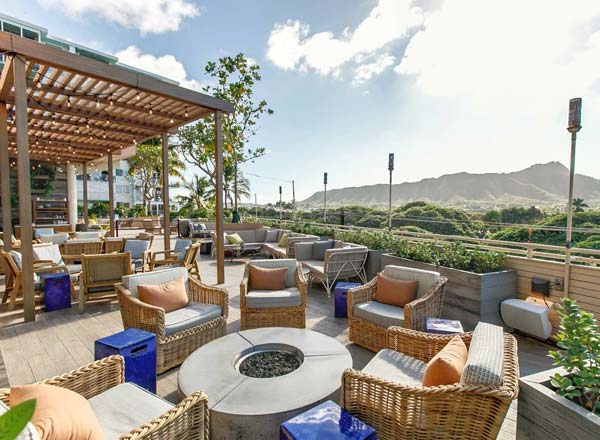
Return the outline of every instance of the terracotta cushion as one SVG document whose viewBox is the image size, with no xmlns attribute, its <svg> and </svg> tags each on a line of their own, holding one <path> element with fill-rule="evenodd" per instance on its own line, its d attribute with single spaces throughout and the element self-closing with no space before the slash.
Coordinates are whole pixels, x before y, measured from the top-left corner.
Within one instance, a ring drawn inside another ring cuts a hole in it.
<svg viewBox="0 0 600 440">
<path fill-rule="evenodd" d="M 9 404 L 12 408 L 25 400 L 36 399 L 36 406 L 31 422 L 39 433 L 41 440 L 103 440 L 103 432 L 93 411 L 87 400 L 82 396 L 70 390 L 56 386 L 44 384 L 35 384 L 10 388 Z"/>
<path fill-rule="evenodd" d="M 377 276 L 377 284 L 374 299 L 381 303 L 392 305 L 399 307 L 403 307 L 407 304 L 416 299 L 418 283 L 416 280 L 402 280 L 389 277 L 380 273 Z"/>
<path fill-rule="evenodd" d="M 138 285 L 137 287 L 139 299 L 144 303 L 163 308 L 167 313 L 186 306 L 189 301 L 186 290 L 184 277 L 180 277 L 166 283 L 157 285 Z"/>
<path fill-rule="evenodd" d="M 277 291 L 285 289 L 285 282 L 289 268 L 288 267 L 274 268 L 267 268 L 250 265 L 249 268 L 249 290 L 270 290 Z"/>
<path fill-rule="evenodd" d="M 460 379 L 467 360 L 468 354 L 467 348 L 461 337 L 457 335 L 450 340 L 447 345 L 434 356 L 428 363 L 425 369 L 423 380 L 423 386 L 429 386 L 448 385 L 460 382 Z"/>
</svg>

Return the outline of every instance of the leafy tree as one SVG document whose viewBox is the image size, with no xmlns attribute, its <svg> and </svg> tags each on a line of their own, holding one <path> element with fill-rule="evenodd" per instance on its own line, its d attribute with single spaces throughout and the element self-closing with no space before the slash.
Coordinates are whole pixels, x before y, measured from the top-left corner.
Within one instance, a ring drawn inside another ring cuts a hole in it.
<svg viewBox="0 0 600 440">
<path fill-rule="evenodd" d="M 574 198 L 573 202 L 573 206 L 574 212 L 584 212 L 585 208 L 589 208 L 589 205 L 585 203 L 584 199 L 580 198 Z"/>
<path fill-rule="evenodd" d="M 234 57 L 229 56 L 220 58 L 217 62 L 209 62 L 205 68 L 205 72 L 216 84 L 206 86 L 203 90 L 217 98 L 231 102 L 235 108 L 232 113 L 224 115 L 223 122 L 224 146 L 224 167 L 233 166 L 233 198 L 234 210 L 237 210 L 237 203 L 240 198 L 240 183 L 238 165 L 245 162 L 253 160 L 264 155 L 266 151 L 264 147 L 249 147 L 248 143 L 256 133 L 258 121 L 263 114 L 272 114 L 273 110 L 269 109 L 266 100 L 255 101 L 253 88 L 261 79 L 259 66 L 248 61 L 240 52 Z M 208 176 L 211 183 L 215 187 L 214 138 L 214 117 L 210 116 L 194 124 L 180 129 L 178 133 L 178 147 L 186 161 L 196 166 Z"/>
<path fill-rule="evenodd" d="M 162 186 L 162 146 L 159 138 L 154 138 L 144 143 L 137 145 L 135 156 L 127 159 L 129 166 L 129 174 L 137 179 L 136 186 L 141 190 L 143 202 L 147 215 L 150 210 L 150 203 L 156 196 L 158 191 Z M 174 148 L 170 146 L 169 151 L 169 160 L 168 167 L 170 176 L 181 179 L 184 166 L 183 162 L 178 157 Z"/>
<path fill-rule="evenodd" d="M 180 196 L 178 198 L 183 207 L 191 211 L 199 211 L 205 209 L 207 201 L 206 201 L 208 193 L 207 192 L 210 184 L 207 178 L 194 175 L 191 180 L 185 180 L 182 187 L 187 190 L 189 194 Z"/>
<path fill-rule="evenodd" d="M 109 206 L 108 202 L 102 201 L 95 201 L 88 209 L 88 213 L 89 215 L 97 218 L 100 217 L 104 217 L 108 216 L 109 210 Z"/>
</svg>

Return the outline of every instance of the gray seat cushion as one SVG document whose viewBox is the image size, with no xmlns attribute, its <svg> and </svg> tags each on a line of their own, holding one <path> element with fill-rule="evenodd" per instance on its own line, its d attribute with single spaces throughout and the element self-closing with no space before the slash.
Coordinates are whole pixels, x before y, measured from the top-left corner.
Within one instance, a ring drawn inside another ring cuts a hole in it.
<svg viewBox="0 0 600 440">
<path fill-rule="evenodd" d="M 309 260 L 307 261 L 303 261 L 302 264 L 312 272 L 318 275 L 324 275 L 324 263 L 323 261 L 313 260 Z"/>
<path fill-rule="evenodd" d="M 354 306 L 353 311 L 354 315 L 365 320 L 382 327 L 399 326 L 403 326 L 404 322 L 404 312 L 403 308 L 377 302 L 378 301 L 369 301 L 371 302 L 360 303 Z"/>
<path fill-rule="evenodd" d="M 290 287 L 283 290 L 274 291 L 264 290 L 257 290 L 249 291 L 246 296 L 246 303 L 248 308 L 260 308 L 287 307 L 300 306 L 302 302 L 301 294 L 298 288 L 294 287 Z"/>
<path fill-rule="evenodd" d="M 69 264 L 65 266 L 67 267 L 70 274 L 76 274 L 80 273 L 82 269 L 82 265 L 80 264 Z"/>
<path fill-rule="evenodd" d="M 135 429 L 161 415 L 173 407 L 170 403 L 132 383 L 123 383 L 93 397 L 88 400 L 99 422 L 106 440 L 117 439 Z"/>
<path fill-rule="evenodd" d="M 273 243 L 278 241 L 279 231 L 278 229 L 270 229 L 266 231 L 265 237 L 265 241 Z"/>
<path fill-rule="evenodd" d="M 147 240 L 126 240 L 124 246 L 124 253 L 131 253 L 131 261 L 139 260 L 143 259 L 144 253 L 148 250 L 150 246 L 150 242 Z"/>
<path fill-rule="evenodd" d="M 326 240 L 324 241 L 315 241 L 313 247 L 313 260 L 324 261 L 325 257 L 325 251 L 329 249 L 333 249 L 334 245 L 334 240 Z"/>
<path fill-rule="evenodd" d="M 461 376 L 461 383 L 469 385 L 486 385 L 494 387 L 498 387 L 502 385 L 503 380 L 502 376 L 504 347 L 504 341 L 503 328 L 487 323 L 479 322 L 474 330 L 468 352 L 468 357 Z"/>
<path fill-rule="evenodd" d="M 363 369 L 362 372 L 368 374 L 397 383 L 405 385 L 418 387 L 422 386 L 422 380 L 427 363 L 404 354 L 388 349 L 381 349 L 375 356 Z"/>
<path fill-rule="evenodd" d="M 212 304 L 196 303 L 192 303 L 185 307 L 165 314 L 165 332 L 166 336 L 188 329 L 198 326 L 218 318 L 222 315 L 222 307 Z"/>
</svg>

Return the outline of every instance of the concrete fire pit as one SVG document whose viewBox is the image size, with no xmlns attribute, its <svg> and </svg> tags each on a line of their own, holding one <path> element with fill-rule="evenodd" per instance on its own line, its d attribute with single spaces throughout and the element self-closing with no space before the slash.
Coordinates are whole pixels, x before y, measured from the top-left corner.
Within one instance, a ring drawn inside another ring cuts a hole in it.
<svg viewBox="0 0 600 440">
<path fill-rule="evenodd" d="M 327 399 L 337 400 L 344 369 L 353 367 L 349 351 L 339 342 L 323 334 L 309 330 L 286 328 L 263 328 L 243 331 L 227 335 L 203 346 L 190 355 L 180 368 L 178 382 L 181 392 L 186 395 L 200 390 L 205 392 L 209 398 L 211 436 L 212 440 L 250 438 L 255 439 L 278 439 L 279 425 L 284 421 Z M 275 377 L 251 377 L 240 372 L 240 365 L 246 373 L 256 376 L 273 375 Z"/>
</svg>

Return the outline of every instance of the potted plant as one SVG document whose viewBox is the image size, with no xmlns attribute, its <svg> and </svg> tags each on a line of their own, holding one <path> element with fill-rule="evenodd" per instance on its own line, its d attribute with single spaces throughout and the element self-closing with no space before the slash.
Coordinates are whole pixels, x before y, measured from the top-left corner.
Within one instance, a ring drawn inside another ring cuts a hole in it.
<svg viewBox="0 0 600 440">
<path fill-rule="evenodd" d="M 503 268 L 504 254 L 478 248 L 468 249 L 460 241 L 440 246 L 432 242 L 411 242 L 397 238 L 392 243 L 393 252 L 382 256 L 382 266 L 395 265 L 435 271 L 448 278 L 445 293 L 444 305 L 442 314 L 446 318 L 460 320 L 466 331 L 471 330 L 481 321 L 499 325 L 504 325 L 499 312 L 501 302 L 507 299 L 516 297 L 516 287 L 517 277 L 515 271 Z"/>
<path fill-rule="evenodd" d="M 557 345 L 559 350 L 549 352 L 557 368 L 521 378 L 517 424 L 517 438 L 553 440 L 571 438 L 581 440 L 600 438 L 600 334 L 597 323 L 591 313 L 580 310 L 575 301 L 566 297 L 559 308 L 561 329 L 557 336 Z"/>
</svg>

